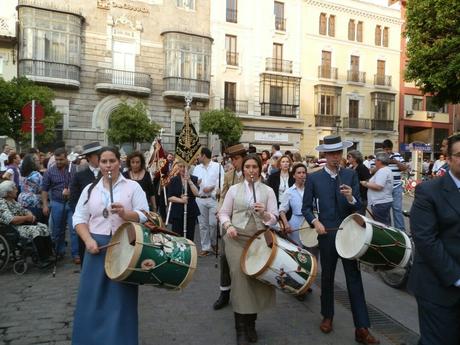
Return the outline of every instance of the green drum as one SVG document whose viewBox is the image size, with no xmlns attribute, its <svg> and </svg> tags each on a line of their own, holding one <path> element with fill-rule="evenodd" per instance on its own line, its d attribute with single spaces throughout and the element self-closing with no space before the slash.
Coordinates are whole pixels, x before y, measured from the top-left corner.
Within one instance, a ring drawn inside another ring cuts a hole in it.
<svg viewBox="0 0 460 345">
<path fill-rule="evenodd" d="M 384 270 L 390 270 L 396 268 L 402 268 L 406 267 L 411 257 L 412 247 L 410 239 L 404 232 L 369 219 L 359 214 L 353 214 L 344 219 L 340 226 L 341 230 L 337 233 L 335 245 L 338 253 L 342 258 L 349 259 L 356 259 L 377 269 Z"/>
<path fill-rule="evenodd" d="M 197 259 L 196 247 L 193 242 L 188 239 L 161 232 L 153 232 L 141 224 L 129 222 L 121 225 L 117 230 L 110 242 L 105 261 L 105 270 L 108 277 L 113 280 L 127 283 L 152 285 L 158 287 L 177 290 L 184 288 L 191 280 L 196 267 Z"/>
</svg>

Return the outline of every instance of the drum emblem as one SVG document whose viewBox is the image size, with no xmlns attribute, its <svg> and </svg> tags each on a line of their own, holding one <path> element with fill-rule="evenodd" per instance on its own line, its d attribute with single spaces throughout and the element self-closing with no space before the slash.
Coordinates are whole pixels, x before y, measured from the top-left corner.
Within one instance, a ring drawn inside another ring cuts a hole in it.
<svg viewBox="0 0 460 345">
<path fill-rule="evenodd" d="M 155 261 L 151 259 L 144 259 L 141 264 L 141 268 L 144 270 L 149 270 L 153 269 L 156 265 Z"/>
<path fill-rule="evenodd" d="M 301 253 L 298 253 L 297 256 L 298 260 L 302 263 L 306 263 L 308 260 L 307 256 Z"/>
</svg>

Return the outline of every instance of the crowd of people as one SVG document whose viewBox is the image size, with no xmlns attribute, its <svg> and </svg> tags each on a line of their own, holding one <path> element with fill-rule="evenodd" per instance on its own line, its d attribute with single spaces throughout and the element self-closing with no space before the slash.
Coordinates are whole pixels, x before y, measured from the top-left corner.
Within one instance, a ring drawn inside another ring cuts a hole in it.
<svg viewBox="0 0 460 345">
<path fill-rule="evenodd" d="M 21 236 L 33 241 L 45 268 L 49 262 L 53 249 L 58 258 L 63 259 L 68 251 L 65 230 L 69 231 L 71 259 L 82 267 L 73 332 L 73 344 L 98 344 L 97 334 L 102 334 L 114 344 L 138 344 L 137 287 L 112 281 L 104 273 L 105 251 L 100 251 L 124 221 L 144 223 L 147 219 L 144 211 L 150 210 L 158 213 L 174 233 L 194 241 L 196 225 L 200 231 L 200 257 L 220 253 L 220 295 L 212 306 L 217 310 L 231 303 L 234 311 L 237 345 L 244 345 L 257 341 L 256 321 L 259 313 L 276 302 L 274 288 L 247 275 L 241 270 L 240 259 L 248 238 L 270 226 L 293 243 L 308 250 L 321 259 L 321 331 L 326 334 L 332 332 L 334 313 L 334 277 L 339 256 L 335 247 L 336 230 L 345 218 L 355 212 L 368 216 L 385 225 L 405 231 L 402 209 L 403 190 L 401 176 L 409 167 L 400 154 L 394 151 L 392 140 L 384 140 L 382 149 L 369 157 L 351 148 L 352 143 L 330 134 L 317 149 L 319 157 L 303 157 L 297 152 L 281 151 L 279 145 L 274 144 L 271 149 L 258 152 L 256 147 L 239 144 L 227 148 L 222 160 L 203 147 L 195 165 L 188 166 L 165 151 L 161 158 L 135 151 L 123 158 L 116 147 L 103 147 L 95 141 L 78 149 L 78 155 L 68 154 L 64 148 L 58 148 L 50 155 L 44 155 L 34 149 L 22 156 L 5 144 L 0 158 L 0 223 L 14 226 Z M 453 206 L 455 210 L 437 219 L 439 201 L 422 188 L 423 200 L 416 195 L 415 204 L 417 219 L 411 220 L 415 242 L 421 249 L 416 258 L 420 258 L 419 271 L 438 269 L 444 275 L 434 274 L 433 280 L 440 279 L 444 288 L 438 291 L 451 297 L 434 299 L 414 287 L 420 309 L 429 310 L 434 303 L 446 308 L 459 308 L 460 264 L 457 247 L 443 248 L 437 222 L 446 222 L 445 239 L 460 238 L 458 202 Z M 358 261 L 342 259 L 355 327 L 355 340 L 363 344 L 379 344 L 378 340 L 369 332 L 370 324 Z M 442 156 L 433 166 L 434 177 L 451 178 L 460 188 L 459 164 L 460 136 L 443 141 Z M 459 320 L 458 309 L 448 318 L 421 318 L 422 344 L 438 344 L 425 340 L 444 331 L 446 339 L 458 339 L 444 344 L 457 344 L 460 336 L 437 325 L 443 320 L 448 324 Z M 312 248 L 303 245 L 298 231 L 305 223 L 317 232 L 317 240 Z M 432 221 L 420 224 L 426 217 L 417 217 L 427 211 L 428 204 L 432 209 Z M 423 259 L 439 259 L 439 265 L 424 264 Z M 93 332 L 96 326 L 102 333 Z"/>
</svg>

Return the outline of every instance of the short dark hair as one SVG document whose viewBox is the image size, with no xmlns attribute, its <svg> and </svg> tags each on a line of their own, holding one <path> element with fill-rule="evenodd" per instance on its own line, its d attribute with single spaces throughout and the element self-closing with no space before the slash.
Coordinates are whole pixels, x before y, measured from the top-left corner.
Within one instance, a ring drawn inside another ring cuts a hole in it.
<svg viewBox="0 0 460 345">
<path fill-rule="evenodd" d="M 63 147 L 59 147 L 61 148 L 57 148 L 54 152 L 54 156 L 59 156 L 63 155 L 67 156 L 67 152 L 65 148 Z"/>
<path fill-rule="evenodd" d="M 39 154 L 39 150 L 35 148 L 29 148 L 27 151 L 28 154 Z"/>
<path fill-rule="evenodd" d="M 452 154 L 452 147 L 456 142 L 460 141 L 460 133 L 456 133 L 456 134 L 450 136 L 448 139 L 448 140 L 447 154 L 450 158 Z"/>
<path fill-rule="evenodd" d="M 384 148 L 392 149 L 393 147 L 393 142 L 389 139 L 387 139 L 383 141 L 382 146 Z"/>
<path fill-rule="evenodd" d="M 346 154 L 354 158 L 358 164 L 359 164 L 363 163 L 363 159 L 362 154 L 360 151 L 356 150 L 351 150 Z M 367 156 L 366 157 L 367 159 Z"/>
<path fill-rule="evenodd" d="M 252 145 L 249 145 L 248 149 L 248 153 L 256 153 L 257 151 L 256 147 Z"/>
<path fill-rule="evenodd" d="M 29 153 L 24 156 L 21 167 L 21 174 L 24 178 L 25 177 L 29 176 L 33 171 L 38 171 L 38 166 L 35 160 L 35 154 L 33 153 Z"/>
<path fill-rule="evenodd" d="M 202 147 L 201 150 L 201 155 L 203 155 L 207 157 L 209 159 L 211 159 L 212 154 L 211 150 L 205 147 Z"/>
<path fill-rule="evenodd" d="M 13 164 L 14 161 L 19 154 L 15 152 L 13 152 L 9 154 L 8 157 L 7 164 Z"/>
<path fill-rule="evenodd" d="M 130 169 L 131 169 L 131 160 L 136 157 L 139 157 L 141 164 L 141 169 L 145 169 L 145 159 L 144 155 L 140 152 L 139 151 L 135 151 L 133 152 L 127 156 L 126 163 L 127 168 Z"/>
<path fill-rule="evenodd" d="M 242 164 L 242 168 L 244 168 L 244 164 L 249 160 L 255 160 L 258 166 L 259 170 L 259 176 L 261 175 L 262 169 L 262 164 L 261 160 L 259 156 L 255 154 L 249 154 L 243 158 Z"/>
<path fill-rule="evenodd" d="M 292 167 L 291 174 L 293 176 L 299 168 L 304 168 L 306 173 L 307 173 L 307 167 L 305 166 L 306 165 L 300 162 L 295 163 Z"/>
<path fill-rule="evenodd" d="M 273 144 L 272 147 L 273 148 L 277 151 L 281 150 L 280 149 L 280 145 L 278 144 Z"/>
</svg>

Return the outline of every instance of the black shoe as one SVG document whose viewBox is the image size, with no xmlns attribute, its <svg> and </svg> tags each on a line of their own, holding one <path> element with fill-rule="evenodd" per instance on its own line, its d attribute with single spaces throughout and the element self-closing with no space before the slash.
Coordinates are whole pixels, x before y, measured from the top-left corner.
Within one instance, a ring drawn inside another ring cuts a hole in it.
<svg viewBox="0 0 460 345">
<path fill-rule="evenodd" d="M 228 305 L 230 297 L 230 290 L 221 291 L 221 292 L 219 297 L 213 305 L 214 310 L 218 310 Z"/>
<path fill-rule="evenodd" d="M 257 314 L 245 314 L 246 322 L 246 333 L 248 341 L 252 343 L 256 343 L 258 340 L 258 336 L 255 327 L 255 323 L 257 318 Z"/>
</svg>

